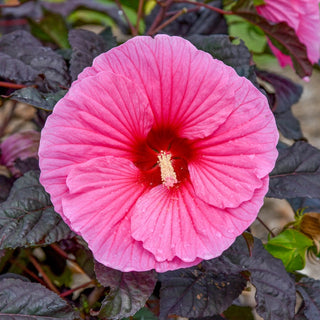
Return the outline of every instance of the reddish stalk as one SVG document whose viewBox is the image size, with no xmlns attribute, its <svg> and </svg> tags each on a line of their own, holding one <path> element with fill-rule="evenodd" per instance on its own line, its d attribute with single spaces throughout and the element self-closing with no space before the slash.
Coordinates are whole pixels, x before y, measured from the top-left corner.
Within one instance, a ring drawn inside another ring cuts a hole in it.
<svg viewBox="0 0 320 320">
<path fill-rule="evenodd" d="M 61 294 L 51 281 L 44 271 L 41 266 L 35 258 L 34 258 L 30 253 L 29 258 L 31 262 L 37 270 L 41 275 L 47 287 L 51 289 L 54 292 L 59 295 Z"/>
<path fill-rule="evenodd" d="M 56 244 L 51 244 L 50 247 L 54 250 L 62 257 L 68 260 L 70 260 L 74 262 L 77 260 L 74 259 L 69 257 L 69 255 L 62 249 Z"/>
<path fill-rule="evenodd" d="M 137 31 L 133 26 L 130 21 L 121 4 L 119 0 L 115 0 L 116 3 L 119 9 L 122 13 L 130 29 L 132 35 L 135 36 L 137 35 Z"/>
<path fill-rule="evenodd" d="M 150 35 L 152 35 L 156 33 L 162 29 L 164 28 L 175 20 L 180 16 L 183 14 L 187 13 L 188 10 L 185 8 L 184 8 L 179 11 L 173 16 L 167 20 L 155 29 Z"/>
<path fill-rule="evenodd" d="M 154 20 L 147 33 L 147 35 L 152 35 L 155 33 L 154 31 L 160 23 L 164 18 L 168 7 L 172 4 L 173 0 L 167 0 L 164 4 L 157 2 L 161 7 L 159 12 Z"/>
<path fill-rule="evenodd" d="M 63 298 L 67 296 L 80 289 L 87 287 L 92 284 L 95 284 L 95 280 L 92 280 L 79 286 L 64 292 L 60 294 L 60 297 Z"/>
<path fill-rule="evenodd" d="M 174 2 L 179 3 L 185 3 L 195 5 L 195 6 L 204 7 L 208 9 L 224 15 L 231 15 L 234 13 L 231 11 L 226 11 L 209 5 L 205 3 L 200 3 L 188 0 L 174 0 Z"/>
<path fill-rule="evenodd" d="M 17 26 L 24 25 L 28 23 L 26 19 L 14 19 L 12 20 L 0 20 L 0 26 L 8 27 L 13 26 Z"/>
<path fill-rule="evenodd" d="M 0 87 L 4 87 L 8 88 L 17 89 L 26 88 L 27 86 L 22 84 L 18 84 L 7 82 L 0 81 Z"/>
<path fill-rule="evenodd" d="M 136 27 L 135 27 L 137 35 L 139 33 L 139 29 L 140 21 L 142 17 L 143 11 L 144 0 L 139 0 L 139 4 L 138 8 L 137 17 Z"/>
<path fill-rule="evenodd" d="M 271 235 L 273 237 L 275 237 L 275 235 L 271 229 L 263 222 L 264 221 L 260 219 L 262 218 L 257 217 L 257 219 L 268 231 Z"/>
<path fill-rule="evenodd" d="M 23 270 L 24 272 L 28 274 L 38 282 L 43 285 L 45 286 L 45 282 L 40 278 L 33 272 L 26 267 L 21 264 L 18 262 L 14 260 L 10 260 L 11 263 L 17 266 Z"/>
<path fill-rule="evenodd" d="M 180 11 L 172 11 L 168 12 L 164 15 L 167 17 L 173 16 L 174 15 L 178 13 Z M 199 10 L 201 8 L 196 7 L 195 8 L 187 9 L 187 12 L 185 13 L 195 12 Z"/>
</svg>

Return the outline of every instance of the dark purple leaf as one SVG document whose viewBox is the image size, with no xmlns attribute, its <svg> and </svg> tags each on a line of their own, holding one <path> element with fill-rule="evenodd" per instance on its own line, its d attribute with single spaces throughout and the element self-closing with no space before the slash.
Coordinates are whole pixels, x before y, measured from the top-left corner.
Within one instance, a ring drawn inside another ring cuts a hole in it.
<svg viewBox="0 0 320 320">
<path fill-rule="evenodd" d="M 36 170 L 40 170 L 39 167 L 39 163 L 38 159 L 30 157 L 23 160 L 19 159 L 21 158 L 16 159 L 14 165 L 21 173 L 23 176 L 26 172 Z"/>
<path fill-rule="evenodd" d="M 298 102 L 302 94 L 303 88 L 299 85 L 293 82 L 289 79 L 269 72 L 263 71 L 258 71 L 257 74 L 259 78 L 268 83 L 271 84 L 275 92 L 276 93 L 272 93 L 268 92 L 267 88 L 264 88 L 267 92 L 268 97 L 271 108 L 275 116 L 278 128 L 282 134 L 286 137 L 290 139 L 298 140 L 303 138 L 299 122 L 293 115 L 291 110 L 291 106 L 297 102 Z"/>
<path fill-rule="evenodd" d="M 98 281 L 104 286 L 111 288 L 108 294 L 102 302 L 102 305 L 98 317 L 112 319 L 119 319 L 134 315 L 137 311 L 143 307 L 153 291 L 156 283 L 156 277 L 155 272 L 151 271 L 141 272 L 123 272 L 109 268 L 95 261 L 95 270 Z"/>
<path fill-rule="evenodd" d="M 194 35 L 187 38 L 199 49 L 205 51 L 209 53 L 215 58 L 221 60 L 226 64 L 234 68 L 239 76 L 243 76 L 249 79 L 254 85 L 258 86 L 255 73 L 255 69 L 251 61 L 251 55 L 248 49 L 245 45 L 241 39 L 239 44 L 234 44 L 231 40 L 229 36 L 225 35 L 212 35 L 208 36 L 198 35 Z"/>
<path fill-rule="evenodd" d="M 240 273 L 247 277 L 256 288 L 256 298 L 257 304 L 256 309 L 259 315 L 266 319 L 275 320 L 292 319 L 294 314 L 295 299 L 295 289 L 294 282 L 289 276 L 281 260 L 275 258 L 265 250 L 260 240 L 255 237 L 251 255 L 251 257 L 244 237 L 240 236 L 236 240 L 234 244 L 219 257 L 210 261 L 211 269 L 221 273 Z"/>
<path fill-rule="evenodd" d="M 194 11 L 189 12 L 182 15 L 175 20 L 167 26 L 159 31 L 162 33 L 166 33 L 164 34 L 183 36 L 183 37 L 188 36 L 195 34 L 209 35 L 210 34 L 227 34 L 227 25 L 223 15 L 211 10 L 201 7 L 197 9 L 194 5 L 190 4 L 173 4 L 168 8 L 167 13 L 176 13 L 184 8 L 189 9 L 194 9 Z M 146 18 L 146 26 L 147 30 L 149 29 L 158 13 L 159 13 L 160 7 L 156 6 L 152 12 Z M 214 7 L 222 8 L 222 0 L 216 0 L 209 3 L 208 4 Z M 163 21 L 164 22 L 169 19 L 172 15 Z"/>
<path fill-rule="evenodd" d="M 78 318 L 76 312 L 73 311 L 71 307 L 65 300 L 61 299 L 58 295 L 39 284 L 14 278 L 6 278 L 0 279 L 0 318 L 4 320 L 35 320 L 33 319 L 42 320 L 58 320 L 62 319 L 67 320 L 73 320 Z"/>
<path fill-rule="evenodd" d="M 112 36 L 108 37 L 110 38 L 106 42 L 108 30 L 104 31 L 103 35 L 99 35 L 89 31 L 80 29 L 74 29 L 69 32 L 69 41 L 71 45 L 72 49 L 72 54 L 70 64 L 70 71 L 73 82 L 77 78 L 78 74 L 86 67 L 91 66 L 93 59 L 98 55 L 105 52 L 117 44 Z"/>
<path fill-rule="evenodd" d="M 185 317 L 206 317 L 219 314 L 229 307 L 232 303 L 234 299 L 238 297 L 246 285 L 246 280 L 239 274 L 228 274 L 216 272 L 216 266 L 211 270 L 215 260 L 205 261 L 196 267 L 167 272 L 159 275 L 159 280 L 161 281 L 160 302 L 160 319 L 167 319 L 168 314 L 176 314 Z"/>
<path fill-rule="evenodd" d="M 320 199 L 318 198 L 312 198 L 314 199 L 308 198 L 298 198 L 300 197 L 297 198 L 287 199 L 294 211 L 300 210 L 303 209 L 305 213 L 306 212 L 316 212 L 320 213 Z"/>
<path fill-rule="evenodd" d="M 262 29 L 266 35 L 276 47 L 286 54 L 290 55 L 295 69 L 298 75 L 302 78 L 306 76 L 310 76 L 312 72 L 312 65 L 308 58 L 306 46 L 302 43 L 300 41 L 294 29 L 288 26 L 287 22 L 273 23 L 258 14 L 253 8 L 253 2 L 246 0 L 242 1 L 238 1 L 236 5 L 231 9 L 235 14 L 245 19 L 254 25 Z"/>
<path fill-rule="evenodd" d="M 6 200 L 8 196 L 10 191 L 13 184 L 13 180 L 10 178 L 6 176 L 2 175 L 0 175 L 0 203 L 1 203 Z"/>
<path fill-rule="evenodd" d="M 320 189 L 320 150 L 303 141 L 299 141 L 289 147 L 279 149 L 279 155 L 274 169 L 270 175 L 270 181 L 269 190 L 267 196 L 278 198 L 312 197 L 316 198 L 319 197 Z"/>
<path fill-rule="evenodd" d="M 238 246 L 238 250 L 233 249 L 233 254 L 238 251 L 240 256 L 241 257 L 230 257 L 232 261 L 238 261 L 239 265 L 245 270 L 250 272 L 250 281 L 256 288 L 256 299 L 257 303 L 256 310 L 259 315 L 265 319 L 275 320 L 292 319 L 294 315 L 295 299 L 295 287 L 294 282 L 287 273 L 281 260 L 275 258 L 264 249 L 262 242 L 258 239 L 255 240 L 251 258 L 246 258 L 246 255 L 240 254 L 241 248 L 245 247 L 245 252 L 249 251 L 247 250 L 245 241 L 242 237 L 238 237 L 234 247 Z M 226 256 L 229 256 L 228 251 L 227 249 Z"/>
<path fill-rule="evenodd" d="M 31 87 L 20 89 L 13 92 L 9 97 L 13 100 L 30 104 L 37 108 L 42 109 L 48 111 L 52 111 L 56 103 L 66 94 L 67 90 L 60 90 L 55 92 L 47 93 L 41 93 L 38 89 Z"/>
<path fill-rule="evenodd" d="M 297 284 L 297 290 L 301 295 L 303 299 L 303 304 L 300 310 L 304 315 L 307 320 L 311 320 L 320 319 L 320 280 L 315 280 L 311 278 L 303 277 Z"/>
<path fill-rule="evenodd" d="M 43 47 L 41 43 L 29 33 L 25 31 L 19 30 L 5 35 L 0 38 L 0 77 L 10 81 L 28 85 L 36 85 L 39 90 L 44 93 L 61 90 L 61 88 L 69 86 L 69 77 L 66 63 L 60 55 L 48 47 Z"/>
<path fill-rule="evenodd" d="M 60 240 L 69 238 L 75 235 L 63 221 L 59 215 L 55 212 L 51 203 L 49 194 L 46 193 L 39 181 L 39 171 L 30 171 L 16 180 L 6 201 L 0 204 L 0 249 L 7 248 L 28 247 L 38 245 L 45 245 L 53 243 Z"/>
</svg>

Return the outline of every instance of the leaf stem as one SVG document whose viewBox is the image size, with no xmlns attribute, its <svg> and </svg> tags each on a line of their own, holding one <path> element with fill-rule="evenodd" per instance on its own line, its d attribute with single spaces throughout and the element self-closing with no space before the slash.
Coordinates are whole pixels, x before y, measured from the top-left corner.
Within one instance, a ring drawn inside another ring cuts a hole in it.
<svg viewBox="0 0 320 320">
<path fill-rule="evenodd" d="M 201 7 L 204 7 L 212 11 L 214 11 L 223 15 L 232 15 L 235 14 L 231 11 L 226 11 L 219 8 L 214 7 L 205 3 L 193 2 L 195 1 L 187 0 L 174 0 L 174 2 L 179 3 L 185 3 L 190 4 Z"/>
<path fill-rule="evenodd" d="M 130 21 L 122 6 L 121 2 L 119 0 L 115 0 L 116 3 L 119 9 L 122 13 L 130 29 L 132 35 L 135 36 L 137 35 L 137 31 L 133 26 Z"/>
<path fill-rule="evenodd" d="M 74 262 L 77 260 L 70 257 L 69 256 L 64 250 L 60 248 L 57 244 L 53 243 L 54 244 L 50 244 L 50 247 L 54 250 L 62 257 L 68 260 L 70 260 Z"/>
<path fill-rule="evenodd" d="M 4 87 L 8 88 L 17 89 L 26 88 L 27 86 L 28 85 L 20 84 L 12 83 L 8 82 L 0 81 L 0 87 Z"/>
<path fill-rule="evenodd" d="M 137 15 L 136 28 L 135 26 L 136 34 L 140 33 L 139 32 L 139 29 L 140 21 L 142 17 L 143 11 L 144 0 L 139 0 L 139 3 Z"/>
<path fill-rule="evenodd" d="M 275 237 L 275 235 L 271 229 L 263 222 L 264 221 L 260 219 L 262 218 L 257 217 L 257 219 L 268 231 L 271 235 L 273 237 Z"/>
<path fill-rule="evenodd" d="M 44 281 L 48 287 L 49 288 L 54 292 L 59 295 L 61 294 L 51 281 L 44 271 L 41 266 L 35 258 L 30 254 L 29 253 L 29 258 L 31 262 L 40 274 L 42 277 Z"/>
<path fill-rule="evenodd" d="M 67 296 L 80 289 L 85 288 L 92 284 L 95 284 L 96 283 L 95 280 L 91 280 L 91 281 L 85 283 L 81 285 L 79 285 L 79 286 L 64 292 L 60 294 L 60 298 L 61 296 L 62 298 Z"/>
<path fill-rule="evenodd" d="M 187 9 L 185 8 L 184 8 L 179 11 L 173 16 L 164 22 L 153 31 L 151 35 L 155 34 L 156 33 L 162 29 L 164 28 L 175 20 L 180 16 L 183 14 L 187 13 Z"/>
<path fill-rule="evenodd" d="M 172 4 L 173 0 L 168 0 L 164 3 L 157 1 L 158 5 L 161 7 L 157 15 L 149 29 L 147 33 L 147 35 L 151 36 L 152 35 L 155 33 L 154 31 L 164 18 L 168 7 Z"/>
<path fill-rule="evenodd" d="M 23 270 L 23 272 L 27 273 L 28 274 L 33 278 L 40 283 L 40 284 L 45 285 L 45 282 L 40 278 L 33 272 L 27 268 L 28 267 L 22 265 L 22 264 L 17 261 L 13 260 L 10 260 L 11 263 L 17 266 Z"/>
</svg>

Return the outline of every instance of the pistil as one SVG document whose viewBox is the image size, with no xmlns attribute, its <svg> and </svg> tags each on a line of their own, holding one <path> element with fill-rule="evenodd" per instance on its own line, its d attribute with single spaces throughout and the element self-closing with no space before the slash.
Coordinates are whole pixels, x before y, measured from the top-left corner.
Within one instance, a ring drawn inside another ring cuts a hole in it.
<svg viewBox="0 0 320 320">
<path fill-rule="evenodd" d="M 178 181 L 177 180 L 176 174 L 173 167 L 171 158 L 171 154 L 163 151 L 162 150 L 158 156 L 158 163 L 160 167 L 161 173 L 161 178 L 163 185 L 169 188 L 174 186 Z"/>
</svg>

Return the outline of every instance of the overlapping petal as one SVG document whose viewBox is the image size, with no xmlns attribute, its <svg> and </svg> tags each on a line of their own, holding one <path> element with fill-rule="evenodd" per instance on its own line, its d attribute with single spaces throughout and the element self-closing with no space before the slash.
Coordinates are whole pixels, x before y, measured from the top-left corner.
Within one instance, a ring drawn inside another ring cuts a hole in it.
<svg viewBox="0 0 320 320">
<path fill-rule="evenodd" d="M 278 139 L 278 134 L 275 128 L 275 122 L 266 99 L 263 95 L 257 93 L 257 89 L 247 80 L 243 78 L 233 84 L 236 89 L 237 104 L 225 123 L 210 136 L 195 142 L 194 147 L 199 155 L 196 159 L 188 164 L 191 180 L 195 188 L 197 196 L 209 204 L 221 208 L 235 208 L 243 202 L 251 199 L 255 190 L 261 188 L 262 184 L 261 178 L 265 177 L 273 168 L 277 154 L 275 147 Z"/>
<path fill-rule="evenodd" d="M 320 55 L 320 25 L 319 4 L 319 0 L 290 0 L 292 1 L 280 0 L 276 1 L 270 0 L 264 0 L 265 4 L 256 7 L 259 14 L 260 14 L 272 22 L 287 22 L 287 24 L 295 30 L 298 37 L 301 42 L 306 45 L 308 58 L 313 63 L 318 62 Z M 287 65 L 293 66 L 292 60 L 289 56 L 284 54 L 269 41 L 269 45 L 277 58 L 281 66 L 283 67 Z"/>
<path fill-rule="evenodd" d="M 53 203 L 57 211 L 63 215 L 61 204 L 61 196 L 67 191 L 66 184 L 66 177 L 74 165 L 105 155 L 128 156 L 137 141 L 146 137 L 153 124 L 153 116 L 147 98 L 135 84 L 125 77 L 107 72 L 101 72 L 93 77 L 89 77 L 73 86 L 66 97 L 58 102 L 54 109 L 53 113 L 48 119 L 42 133 L 46 138 L 41 140 L 39 151 L 41 172 L 41 182 L 46 186 L 46 190 L 51 194 Z"/>
<path fill-rule="evenodd" d="M 178 257 L 185 262 L 192 261 L 197 257 L 204 259 L 210 259 L 218 256 L 233 243 L 234 239 L 240 234 L 252 223 L 256 216 L 251 213 L 258 212 L 263 203 L 263 197 L 267 190 L 268 186 L 268 177 L 263 179 L 261 188 L 257 189 L 254 193 L 250 201 L 244 202 L 237 208 L 223 210 L 209 205 L 196 196 L 194 188 L 191 183 L 187 182 L 178 188 L 170 190 L 161 185 L 142 195 L 138 200 L 133 212 L 131 220 L 132 224 L 132 236 L 137 240 L 143 242 L 143 247 L 152 253 L 158 261 L 162 261 Z"/>
<path fill-rule="evenodd" d="M 185 267 L 199 263 L 200 259 L 194 259 L 189 263 L 185 263 L 177 258 L 170 260 L 170 266 L 166 260 L 161 263 L 157 262 L 152 254 L 144 249 L 141 244 L 131 237 L 130 219 L 132 210 L 137 200 L 146 190 L 145 184 L 141 183 L 139 169 L 126 159 L 109 156 L 96 158 L 75 166 L 69 173 L 66 181 L 69 192 L 64 195 L 62 200 L 64 213 L 74 231 L 82 235 L 88 243 L 89 247 L 94 253 L 96 260 L 108 266 L 125 271 L 137 270 L 135 271 L 149 270 L 155 268 L 160 271 Z"/>
<path fill-rule="evenodd" d="M 166 35 L 157 35 L 154 40 L 150 37 L 137 37 L 126 42 L 126 46 L 120 46 L 112 49 L 105 54 L 95 58 L 92 68 L 88 68 L 78 76 L 80 80 L 104 70 L 110 70 L 115 73 L 125 75 L 143 88 L 149 100 L 155 120 L 155 126 L 176 128 L 180 136 L 192 139 L 207 136 L 213 132 L 219 125 L 223 123 L 233 109 L 234 92 L 231 84 L 237 76 L 234 70 L 217 60 L 213 60 L 209 54 L 198 50 L 189 42 L 179 37 L 170 37 Z"/>
</svg>

